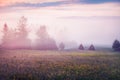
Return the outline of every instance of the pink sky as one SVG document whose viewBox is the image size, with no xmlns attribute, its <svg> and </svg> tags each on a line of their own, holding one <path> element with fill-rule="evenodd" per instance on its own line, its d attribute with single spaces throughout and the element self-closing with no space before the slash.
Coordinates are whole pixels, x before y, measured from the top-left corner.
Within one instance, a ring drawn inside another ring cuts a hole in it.
<svg viewBox="0 0 120 80">
<path fill-rule="evenodd" d="M 49 33 L 57 42 L 58 43 L 62 41 L 65 42 L 71 42 L 82 43 L 86 45 L 92 44 L 101 45 L 111 45 L 114 40 L 116 39 L 120 40 L 120 3 L 118 2 L 102 2 L 98 4 L 99 3 L 90 3 L 90 4 L 79 2 L 79 4 L 75 2 L 79 0 L 75 0 L 30 0 L 0 0 L 0 30 L 1 30 L 5 22 L 6 23 L 10 26 L 8 27 L 13 27 L 17 26 L 17 23 L 18 21 L 21 16 L 24 16 L 28 18 L 28 27 L 34 31 L 35 27 L 36 29 L 41 25 L 46 25 Z M 32 32 L 30 35 L 30 38 L 35 38 L 34 34 Z M 0 35 L 2 35 L 1 32 Z"/>
</svg>

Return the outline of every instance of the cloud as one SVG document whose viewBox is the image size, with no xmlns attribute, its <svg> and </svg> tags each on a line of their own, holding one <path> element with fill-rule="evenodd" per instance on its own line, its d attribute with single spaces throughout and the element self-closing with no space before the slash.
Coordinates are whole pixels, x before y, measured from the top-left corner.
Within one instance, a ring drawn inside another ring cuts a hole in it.
<svg viewBox="0 0 120 80">
<path fill-rule="evenodd" d="M 98 43 L 99 44 L 111 44 L 113 40 L 117 38 L 120 39 L 119 35 L 120 33 L 120 21 L 120 3 L 111 3 L 93 4 L 77 4 L 71 3 L 69 4 L 65 4 L 57 6 L 39 7 L 34 7 L 36 8 L 30 7 L 15 7 L 13 8 L 7 9 L 7 12 L 3 12 L 6 10 L 4 8 L 2 13 L 0 12 L 1 17 L 0 20 L 0 26 L 4 26 L 2 25 L 6 22 L 10 27 L 15 27 L 19 18 L 19 17 L 24 16 L 28 18 L 28 24 L 33 24 L 33 26 L 31 26 L 33 29 L 38 27 L 43 24 L 44 25 L 48 26 L 48 30 L 51 36 L 53 36 L 57 41 L 62 40 L 63 38 L 67 41 L 72 40 L 70 39 L 77 40 L 78 44 L 79 42 L 84 43 L 88 42 L 88 44 L 94 42 Z M 62 30 L 65 29 L 65 31 L 63 31 L 63 37 L 62 39 L 58 35 L 60 30 Z M 1 12 L 1 8 L 0 10 Z M 12 11 L 10 10 L 12 9 Z"/>
<path fill-rule="evenodd" d="M 39 3 L 52 2 L 63 1 L 65 0 L 0 0 L 0 6 L 3 7 L 17 4 L 22 3 L 27 3 L 32 4 Z"/>
<path fill-rule="evenodd" d="M 64 17 L 58 17 L 61 19 L 105 19 L 103 20 L 110 19 L 115 19 L 113 20 L 117 19 L 115 20 L 120 20 L 120 16 L 68 16 Z"/>
<path fill-rule="evenodd" d="M 120 0 L 72 0 L 72 2 L 77 3 L 92 4 L 98 4 L 102 3 L 115 2 L 120 2 Z"/>
<path fill-rule="evenodd" d="M 38 3 L 19 3 L 9 6 L 12 7 L 44 7 L 57 6 L 61 5 L 65 3 L 64 1 L 58 1 L 56 2 L 50 2 Z"/>
<path fill-rule="evenodd" d="M 5 11 L 7 14 L 8 12 L 11 13 L 9 12 L 14 13 L 18 13 L 18 16 L 19 14 L 20 16 L 19 11 L 23 14 L 29 13 L 28 15 L 32 14 L 31 15 L 38 13 L 40 14 L 42 13 L 47 15 L 51 15 L 57 17 L 78 17 L 76 16 L 81 17 L 89 17 L 104 16 L 120 16 L 120 3 L 111 3 L 95 4 L 66 4 L 68 5 L 64 4 L 63 6 L 62 2 L 58 3 L 60 2 L 52 2 L 50 3 L 41 3 L 41 6 L 40 4 L 36 5 L 32 4 L 23 5 L 26 7 L 18 7 L 6 8 L 0 9 L 1 14 L 3 13 L 4 15 Z M 59 5 L 60 6 L 55 6 L 55 5 Z M 30 7 L 30 6 L 34 6 L 35 7 Z M 53 5 L 54 3 L 54 7 Z"/>
<path fill-rule="evenodd" d="M 57 15 L 61 15 L 65 17 L 70 16 L 74 16 L 85 17 L 89 17 L 104 16 L 113 16 L 111 17 L 116 16 L 116 17 L 120 16 L 120 5 L 119 7 L 120 4 L 118 3 L 105 3 L 103 4 L 75 4 L 61 5 L 62 6 L 48 8 L 48 10 L 50 10 L 54 11 L 53 14 L 57 13 Z"/>
<path fill-rule="evenodd" d="M 96 4 L 105 3 L 114 2 L 118 2 L 119 4 L 120 0 L 0 0 L 0 7 L 39 7 L 54 6 L 58 6 L 64 4 L 62 5 L 67 4 Z"/>
</svg>

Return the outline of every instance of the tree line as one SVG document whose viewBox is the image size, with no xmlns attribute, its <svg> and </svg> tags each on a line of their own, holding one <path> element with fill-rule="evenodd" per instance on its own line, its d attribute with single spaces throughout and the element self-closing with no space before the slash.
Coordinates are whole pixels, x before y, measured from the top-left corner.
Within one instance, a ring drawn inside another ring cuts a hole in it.
<svg viewBox="0 0 120 80">
<path fill-rule="evenodd" d="M 27 28 L 27 17 L 26 19 L 23 15 L 19 20 L 17 27 L 18 28 L 13 29 L 9 28 L 7 24 L 5 23 L 2 31 L 3 35 L 2 41 L 1 48 L 6 49 L 31 49 L 46 50 L 63 50 L 65 49 L 65 45 L 62 41 L 59 45 L 59 46 L 56 45 L 56 41 L 51 37 L 50 36 L 47 31 L 46 28 L 46 26 L 42 26 L 37 30 L 36 34 L 38 37 L 39 38 L 35 40 L 35 44 L 33 47 L 31 43 L 32 43 L 30 39 L 28 37 L 29 32 Z M 114 40 L 116 41 L 114 42 L 112 48 L 116 51 L 120 51 L 120 42 L 118 40 Z M 90 50 L 95 50 L 95 49 L 94 45 L 89 45 L 91 46 L 87 49 Z M 81 43 L 78 48 L 80 50 L 84 50 L 84 47 Z"/>
<path fill-rule="evenodd" d="M 12 29 L 8 27 L 8 26 L 5 22 L 3 29 L 3 35 L 1 47 L 4 49 L 32 49 L 47 50 L 57 50 L 57 46 L 55 40 L 49 36 L 48 32 L 47 34 L 46 26 L 41 26 L 36 33 L 36 34 L 38 37 L 39 38 L 34 41 L 36 42 L 34 47 L 33 48 L 31 40 L 28 38 L 29 32 L 27 26 L 27 18 L 26 18 L 23 16 L 22 16 L 19 21 L 18 24 L 17 28 Z"/>
</svg>

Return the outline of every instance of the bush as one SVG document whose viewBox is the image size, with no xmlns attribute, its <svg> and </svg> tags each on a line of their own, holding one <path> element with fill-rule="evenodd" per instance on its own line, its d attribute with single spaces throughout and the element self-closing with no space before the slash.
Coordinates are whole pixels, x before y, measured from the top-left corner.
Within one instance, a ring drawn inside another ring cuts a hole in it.
<svg viewBox="0 0 120 80">
<path fill-rule="evenodd" d="M 120 42 L 117 40 L 115 40 L 112 46 L 113 50 L 116 51 L 120 51 Z"/>
</svg>

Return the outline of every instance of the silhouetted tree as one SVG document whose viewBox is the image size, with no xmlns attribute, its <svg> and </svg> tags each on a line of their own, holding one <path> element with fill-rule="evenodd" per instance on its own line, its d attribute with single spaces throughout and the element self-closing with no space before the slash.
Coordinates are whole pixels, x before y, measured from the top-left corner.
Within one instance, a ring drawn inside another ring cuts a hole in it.
<svg viewBox="0 0 120 80">
<path fill-rule="evenodd" d="M 80 50 L 84 50 L 84 48 L 82 44 L 81 43 L 78 49 Z"/>
<path fill-rule="evenodd" d="M 115 40 L 112 46 L 112 47 L 114 50 L 115 51 L 120 51 L 120 42 L 117 40 Z"/>
<path fill-rule="evenodd" d="M 39 39 L 36 40 L 36 45 L 35 49 L 44 50 L 57 50 L 58 49 L 56 44 L 55 40 L 51 38 L 47 32 L 46 27 L 47 26 L 41 26 L 39 30 L 38 29 L 37 34 L 39 38 Z"/>
<path fill-rule="evenodd" d="M 59 48 L 60 50 L 64 50 L 65 46 L 63 42 L 62 41 L 59 45 Z"/>
<path fill-rule="evenodd" d="M 89 50 L 93 50 L 94 52 L 95 48 L 94 45 L 90 45 Z"/>
</svg>

